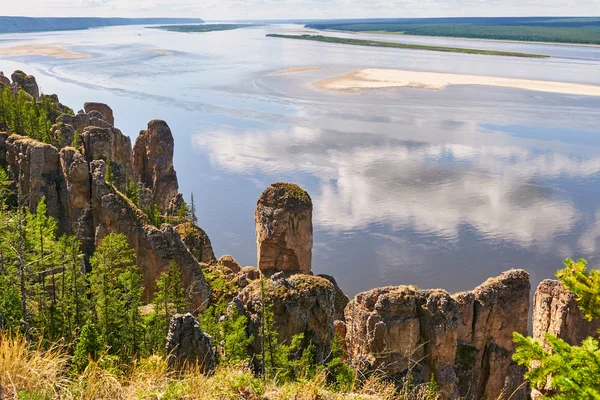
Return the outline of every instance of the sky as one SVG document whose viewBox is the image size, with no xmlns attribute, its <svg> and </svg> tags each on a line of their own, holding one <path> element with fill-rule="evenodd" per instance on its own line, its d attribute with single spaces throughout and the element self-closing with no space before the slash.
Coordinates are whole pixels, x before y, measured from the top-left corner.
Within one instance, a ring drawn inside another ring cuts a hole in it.
<svg viewBox="0 0 600 400">
<path fill-rule="evenodd" d="M 170 0 L 169 0 L 0 0 L 0 15 L 39 16 L 135 17 L 196 17 L 208 20 L 259 19 L 336 18 L 472 16 L 532 16 L 537 15 L 576 16 L 600 16 L 600 0 Z"/>
</svg>

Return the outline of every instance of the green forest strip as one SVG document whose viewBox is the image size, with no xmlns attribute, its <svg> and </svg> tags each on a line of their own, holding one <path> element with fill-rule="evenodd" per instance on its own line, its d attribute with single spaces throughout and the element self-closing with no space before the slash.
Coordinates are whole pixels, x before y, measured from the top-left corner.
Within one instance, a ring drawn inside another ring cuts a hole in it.
<svg viewBox="0 0 600 400">
<path fill-rule="evenodd" d="M 531 58 L 550 58 L 546 55 L 524 53 L 474 49 L 434 46 L 410 44 L 378 41 L 353 39 L 315 35 L 294 35 L 268 34 L 267 37 L 303 40 L 361 46 L 375 47 L 396 48 L 418 50 L 423 50 L 447 52 L 473 54 L 520 57 Z"/>
<path fill-rule="evenodd" d="M 191 33 L 201 33 L 217 31 L 223 31 L 232 30 L 251 27 L 261 26 L 262 25 L 248 24 L 210 24 L 206 25 L 170 25 L 154 27 L 147 27 L 153 29 L 157 29 L 164 30 L 172 32 Z"/>
</svg>

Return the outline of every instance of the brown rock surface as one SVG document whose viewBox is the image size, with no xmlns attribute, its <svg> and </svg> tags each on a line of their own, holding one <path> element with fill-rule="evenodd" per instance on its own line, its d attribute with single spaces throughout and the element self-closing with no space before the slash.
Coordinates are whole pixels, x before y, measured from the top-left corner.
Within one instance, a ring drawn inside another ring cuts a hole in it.
<svg viewBox="0 0 600 400">
<path fill-rule="evenodd" d="M 310 340 L 315 344 L 317 358 L 320 362 L 329 354 L 330 343 L 333 338 L 333 322 L 335 290 L 332 284 L 326 279 L 309 275 L 294 275 L 287 279 L 280 276 L 275 279 L 263 279 L 265 295 L 273 310 L 273 328 L 278 334 L 278 340 L 289 344 L 294 335 L 304 333 L 306 339 Z M 261 280 L 254 280 L 237 296 L 243 312 L 248 318 L 248 332 L 254 336 L 255 340 L 251 347 L 253 352 L 257 354 L 261 351 L 259 334 L 262 318 Z"/>
<path fill-rule="evenodd" d="M 209 237 L 204 230 L 190 222 L 188 222 L 177 225 L 175 229 L 182 239 L 184 243 L 197 260 L 200 262 L 208 264 L 216 260 Z"/>
<path fill-rule="evenodd" d="M 149 121 L 147 130 L 140 132 L 135 142 L 133 153 L 134 174 L 137 181 L 141 183 L 147 188 L 151 190 L 153 203 L 157 204 L 162 213 L 167 213 L 169 209 L 171 202 L 178 194 L 178 183 L 176 173 L 173 166 L 174 140 L 171 131 L 166 122 L 159 120 Z"/>
<path fill-rule="evenodd" d="M 205 280 L 200 266 L 198 262 L 185 245 L 179 235 L 171 225 L 165 224 L 159 229 L 149 224 L 148 218 L 123 195 L 115 191 L 105 183 L 106 163 L 100 159 L 90 163 L 92 174 L 92 205 L 94 225 L 99 233 L 120 233 L 126 236 L 129 244 L 135 251 L 138 266 L 143 277 L 144 294 L 142 299 L 149 303 L 157 289 L 155 282 L 163 272 L 167 271 L 171 263 L 176 263 L 182 271 L 182 279 L 193 311 L 201 311 L 205 309 L 210 297 L 210 290 Z M 97 234 L 96 241 L 100 238 Z"/>
<path fill-rule="evenodd" d="M 3 71 L 0 71 L 0 87 L 7 86 L 11 84 L 10 79 L 9 79 L 4 75 Z"/>
<path fill-rule="evenodd" d="M 526 334 L 530 287 L 528 274 L 521 270 L 513 270 L 487 281 L 472 291 L 451 296 L 443 290 L 419 290 L 410 286 L 388 287 L 375 289 L 357 295 L 345 308 L 346 328 L 345 346 L 348 359 L 358 366 L 371 370 L 383 370 L 392 377 L 399 379 L 406 375 L 410 368 L 413 378 L 419 381 L 427 381 L 433 373 L 443 399 L 461 398 L 470 399 L 507 399 L 513 393 L 512 399 L 527 399 L 527 389 L 516 390 L 523 381 L 523 371 L 511 361 L 511 356 L 515 348 L 511 338 L 514 331 Z"/>
<path fill-rule="evenodd" d="M 345 317 L 344 316 L 344 312 L 346 307 L 350 300 L 343 292 L 339 287 L 334 277 L 324 274 L 320 274 L 316 276 L 318 276 L 328 280 L 333 284 L 335 291 L 335 299 L 334 316 L 334 320 L 344 321 Z"/>
<path fill-rule="evenodd" d="M 242 268 L 241 267 L 239 263 L 230 255 L 222 255 L 218 260 L 219 263 L 230 270 L 234 273 L 236 273 L 240 272 Z"/>
<path fill-rule="evenodd" d="M 72 126 L 67 124 L 57 123 L 51 127 L 51 134 L 53 139 L 53 143 L 58 149 L 62 149 L 64 147 L 72 145 L 74 138 L 76 134 L 75 130 Z"/>
<path fill-rule="evenodd" d="M 212 372 L 215 368 L 215 357 L 211 341 L 211 337 L 204 333 L 201 328 L 197 319 L 193 317 L 190 313 L 183 315 L 177 313 L 171 320 L 166 341 L 166 348 L 168 356 L 168 360 L 170 368 L 176 368 L 193 367 L 197 365 L 206 373 Z"/>
<path fill-rule="evenodd" d="M 257 246 L 258 268 L 264 272 L 283 271 L 290 272 L 311 273 L 313 236 L 312 219 L 312 201 L 307 192 L 295 184 L 278 182 L 273 184 L 266 189 L 259 198 L 255 212 L 255 219 Z"/>
<path fill-rule="evenodd" d="M 36 141 L 27 137 L 12 134 L 6 141 L 6 159 L 8 167 L 15 177 L 21 190 L 21 194 L 33 212 L 42 198 L 46 198 L 47 214 L 58 220 L 60 230 L 65 233 L 70 232 L 70 225 L 67 217 L 68 199 L 66 185 L 62 175 L 58 150 L 53 146 Z"/>
<path fill-rule="evenodd" d="M 25 74 L 22 70 L 17 70 L 11 75 L 12 83 L 25 91 L 25 92 L 29 94 L 36 100 L 38 100 L 40 96 L 39 92 L 39 88 L 36 81 L 34 76 Z"/>
<path fill-rule="evenodd" d="M 109 123 L 113 127 L 115 122 L 112 109 L 107 105 L 102 103 L 92 102 L 86 102 L 84 105 L 84 109 L 87 114 L 91 113 L 92 111 L 96 111 L 100 113 L 105 121 Z"/>
</svg>

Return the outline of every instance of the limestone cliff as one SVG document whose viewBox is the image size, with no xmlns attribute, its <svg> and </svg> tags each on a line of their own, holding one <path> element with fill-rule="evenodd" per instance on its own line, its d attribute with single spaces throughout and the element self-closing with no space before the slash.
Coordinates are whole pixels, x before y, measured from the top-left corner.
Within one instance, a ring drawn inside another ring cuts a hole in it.
<svg viewBox="0 0 600 400">
<path fill-rule="evenodd" d="M 507 398 L 523 383 L 522 370 L 515 365 L 510 358 L 515 349 L 512 339 L 512 332 L 527 333 L 527 321 L 530 289 L 529 276 L 525 271 L 513 270 L 489 280 L 474 290 L 452 296 L 443 290 L 420 290 L 411 286 L 388 287 L 375 289 L 357 295 L 345 308 L 346 327 L 345 344 L 348 359 L 357 366 L 371 370 L 380 370 L 397 379 L 404 377 L 410 371 L 416 381 L 427 381 L 433 373 L 439 386 L 442 398 L 490 399 Z M 527 394 L 525 389 L 516 391 L 511 399 L 527 399 Z"/>
</svg>

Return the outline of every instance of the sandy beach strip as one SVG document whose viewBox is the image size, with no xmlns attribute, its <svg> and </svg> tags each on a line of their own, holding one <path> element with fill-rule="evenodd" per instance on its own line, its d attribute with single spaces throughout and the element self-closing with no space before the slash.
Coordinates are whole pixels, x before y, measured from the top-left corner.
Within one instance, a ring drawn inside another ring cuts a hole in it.
<svg viewBox="0 0 600 400">
<path fill-rule="evenodd" d="M 152 50 L 146 50 L 146 52 L 153 53 L 161 55 L 167 55 L 167 56 L 175 54 L 173 52 L 166 50 L 158 49 L 154 49 Z"/>
<path fill-rule="evenodd" d="M 600 96 L 600 86 L 596 85 L 536 80 L 457 74 L 384 69 L 361 69 L 344 75 L 323 80 L 315 83 L 318 88 L 329 90 L 355 92 L 366 89 L 401 87 L 421 88 L 435 90 L 443 90 L 450 85 L 470 85 L 504 87 L 535 91 L 588 96 Z"/>
<path fill-rule="evenodd" d="M 304 72 L 308 71 L 324 69 L 324 67 L 306 66 L 308 67 L 301 67 L 288 69 L 275 72 L 274 72 L 269 75 L 277 75 L 288 74 Z"/>
<path fill-rule="evenodd" d="M 21 45 L 23 46 L 4 47 L 0 47 L 0 56 L 9 57 L 32 55 L 36 55 L 56 58 L 61 59 L 72 59 L 91 58 L 90 54 L 79 53 L 71 51 L 59 46 L 49 45 Z"/>
</svg>

